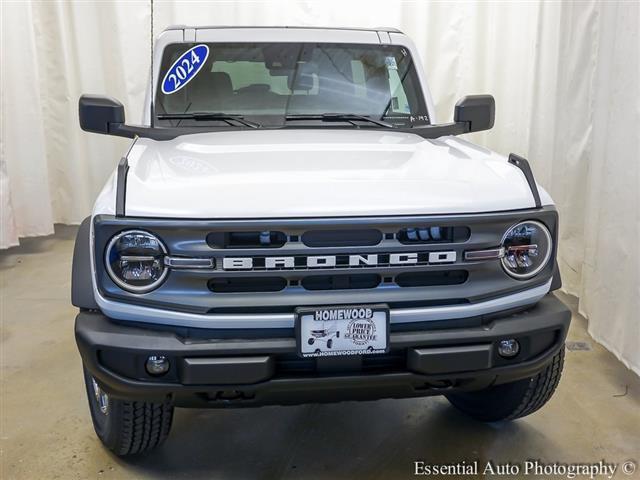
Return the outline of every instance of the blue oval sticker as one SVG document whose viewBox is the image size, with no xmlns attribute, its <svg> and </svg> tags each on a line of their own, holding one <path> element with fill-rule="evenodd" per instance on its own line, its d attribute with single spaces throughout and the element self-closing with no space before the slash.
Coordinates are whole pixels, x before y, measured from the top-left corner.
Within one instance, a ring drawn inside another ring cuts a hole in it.
<svg viewBox="0 0 640 480">
<path fill-rule="evenodd" d="M 195 76 L 203 66 L 209 54 L 209 49 L 207 45 L 201 44 L 190 49 L 183 54 L 174 62 L 165 75 L 162 84 L 161 89 L 164 94 L 171 94 L 177 92 L 189 83 Z"/>
</svg>

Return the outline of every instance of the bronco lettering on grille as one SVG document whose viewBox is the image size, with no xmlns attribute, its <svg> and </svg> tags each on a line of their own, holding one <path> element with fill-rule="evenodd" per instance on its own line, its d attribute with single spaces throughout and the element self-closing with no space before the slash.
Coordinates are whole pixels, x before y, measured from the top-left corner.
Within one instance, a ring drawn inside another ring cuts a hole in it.
<svg viewBox="0 0 640 480">
<path fill-rule="evenodd" d="M 222 262 L 223 270 L 276 270 L 299 269 L 346 268 L 379 267 L 407 266 L 416 265 L 454 263 L 457 257 L 456 251 L 439 251 L 437 252 L 419 252 L 384 254 L 325 255 L 319 256 L 280 256 L 258 257 L 225 257 Z"/>
</svg>

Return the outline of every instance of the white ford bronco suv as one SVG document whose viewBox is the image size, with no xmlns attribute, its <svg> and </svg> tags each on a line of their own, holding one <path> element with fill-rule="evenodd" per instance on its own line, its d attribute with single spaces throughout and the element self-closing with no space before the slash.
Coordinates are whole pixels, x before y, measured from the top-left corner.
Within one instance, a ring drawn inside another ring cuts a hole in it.
<svg viewBox="0 0 640 480">
<path fill-rule="evenodd" d="M 495 99 L 487 94 L 464 97 L 456 104 L 452 123 L 436 123 L 433 104 L 415 46 L 407 36 L 393 29 L 179 27 L 166 29 L 155 43 L 152 74 L 142 125 L 126 124 L 123 105 L 108 97 L 84 95 L 79 100 L 80 125 L 84 131 L 132 138 L 131 144 L 79 230 L 73 258 L 72 303 L 80 309 L 74 325 L 94 427 L 101 441 L 118 455 L 138 453 L 159 445 L 169 434 L 174 407 L 240 407 L 444 395 L 460 411 L 482 421 L 510 420 L 533 413 L 548 401 L 559 382 L 571 313 L 552 293 L 561 283 L 556 261 L 559 216 L 549 195 L 535 181 L 527 161 L 513 154 L 506 157 L 457 137 L 493 127 Z"/>
</svg>

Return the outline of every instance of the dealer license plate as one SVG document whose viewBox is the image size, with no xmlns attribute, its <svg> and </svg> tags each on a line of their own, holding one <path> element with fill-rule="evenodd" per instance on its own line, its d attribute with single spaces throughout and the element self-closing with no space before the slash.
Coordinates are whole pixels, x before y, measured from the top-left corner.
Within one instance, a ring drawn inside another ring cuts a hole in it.
<svg viewBox="0 0 640 480">
<path fill-rule="evenodd" d="M 375 354 L 388 352 L 389 310 L 387 305 L 360 305 L 356 306 L 303 308 L 296 309 L 296 323 L 298 354 L 304 357 L 339 356 Z"/>
</svg>

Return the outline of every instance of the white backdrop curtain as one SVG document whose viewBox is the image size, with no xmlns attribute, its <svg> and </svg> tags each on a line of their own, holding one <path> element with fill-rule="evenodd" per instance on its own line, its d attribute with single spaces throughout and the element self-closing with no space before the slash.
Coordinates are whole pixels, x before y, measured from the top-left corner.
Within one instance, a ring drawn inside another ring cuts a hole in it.
<svg viewBox="0 0 640 480">
<path fill-rule="evenodd" d="M 394 26 L 412 36 L 423 58 L 440 121 L 451 120 L 453 103 L 465 93 L 492 93 L 498 103 L 494 130 L 477 135 L 472 139 L 503 153 L 516 152 L 529 158 L 539 182 L 549 190 L 558 205 L 562 224 L 559 258 L 566 290 L 579 296 L 581 310 L 589 319 L 590 333 L 640 374 L 640 256 L 636 253 L 640 239 L 640 2 L 485 2 L 315 1 L 187 2 L 155 0 L 154 26 L 157 33 L 170 24 L 255 25 Z M 82 93 L 103 93 L 122 100 L 130 120 L 140 119 L 149 66 L 150 7 L 148 2 L 6 2 L 2 4 L 0 183 L 0 249 L 18 244 L 19 238 L 52 233 L 54 223 L 79 223 L 89 212 L 93 200 L 126 147 L 127 140 L 84 134 L 77 125 L 77 97 Z"/>
</svg>

